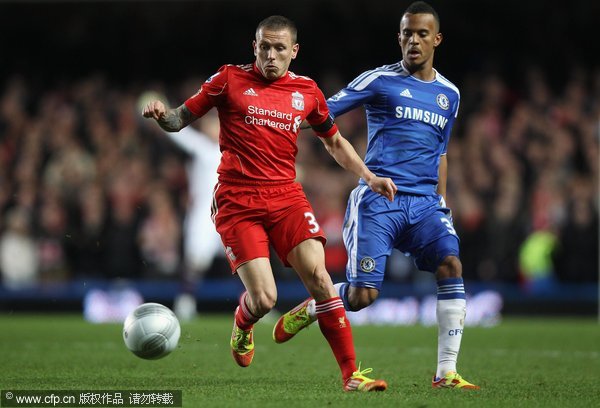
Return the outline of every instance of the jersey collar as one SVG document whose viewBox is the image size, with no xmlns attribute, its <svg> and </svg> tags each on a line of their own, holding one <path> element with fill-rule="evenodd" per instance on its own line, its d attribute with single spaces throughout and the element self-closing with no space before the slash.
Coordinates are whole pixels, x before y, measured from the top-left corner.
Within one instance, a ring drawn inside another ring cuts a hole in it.
<svg viewBox="0 0 600 408">
<path fill-rule="evenodd" d="M 408 73 L 410 77 L 420 82 L 427 83 L 432 83 L 436 81 L 437 81 L 438 75 L 438 73 L 436 69 L 432 67 L 432 69 L 434 72 L 434 76 L 433 80 L 429 81 L 425 81 L 418 78 L 411 74 L 409 70 L 407 69 L 405 65 L 404 60 L 401 60 L 401 64 L 403 69 Z"/>
</svg>

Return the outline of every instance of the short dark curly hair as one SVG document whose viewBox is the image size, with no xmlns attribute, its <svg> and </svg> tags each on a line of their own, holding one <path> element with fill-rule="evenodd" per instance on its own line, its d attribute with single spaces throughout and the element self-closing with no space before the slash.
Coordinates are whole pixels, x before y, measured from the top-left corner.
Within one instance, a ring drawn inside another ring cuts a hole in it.
<svg viewBox="0 0 600 408">
<path fill-rule="evenodd" d="M 440 28 L 440 20 L 438 14 L 432 6 L 427 3 L 423 1 L 417 1 L 410 4 L 404 12 L 402 17 L 406 14 L 429 14 L 433 15 L 438 27 L 438 32 Z"/>
</svg>

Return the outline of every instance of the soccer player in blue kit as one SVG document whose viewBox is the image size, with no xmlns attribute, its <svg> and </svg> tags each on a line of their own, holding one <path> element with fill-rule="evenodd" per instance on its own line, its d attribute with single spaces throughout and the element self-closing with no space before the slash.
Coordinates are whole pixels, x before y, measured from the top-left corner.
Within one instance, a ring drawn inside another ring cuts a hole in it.
<svg viewBox="0 0 600 408">
<path fill-rule="evenodd" d="M 432 380 L 432 388 L 479 389 L 457 374 L 456 364 L 463 332 L 466 304 L 459 250 L 459 239 L 454 228 L 450 212 L 445 203 L 447 172 L 446 153 L 452 127 L 457 115 L 460 99 L 459 89 L 433 68 L 434 51 L 442 41 L 438 13 L 427 3 L 418 1 L 411 4 L 402 15 L 398 37 L 403 57 L 402 61 L 365 72 L 327 101 L 331 114 L 336 117 L 360 106 L 365 106 L 368 124 L 368 143 L 365 162 L 370 170 L 380 177 L 390 177 L 399 188 L 393 202 L 371 191 L 362 179 L 351 193 L 346 211 L 343 234 L 348 256 L 346 271 L 348 282 L 335 285 L 347 311 L 356 311 L 368 306 L 377 298 L 383 282 L 387 259 L 394 248 L 413 256 L 418 269 L 435 273 L 437 281 L 438 369 Z M 279 343 L 285 342 L 316 320 L 313 300 L 309 298 L 279 319 L 273 330 L 274 340 Z"/>
</svg>

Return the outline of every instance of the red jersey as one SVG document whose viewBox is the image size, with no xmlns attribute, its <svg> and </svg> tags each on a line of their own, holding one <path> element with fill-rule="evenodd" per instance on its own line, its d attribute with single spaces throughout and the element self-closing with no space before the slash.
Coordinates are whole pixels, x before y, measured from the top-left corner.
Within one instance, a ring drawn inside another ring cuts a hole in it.
<svg viewBox="0 0 600 408">
<path fill-rule="evenodd" d="M 202 116 L 213 107 L 217 108 L 220 121 L 220 133 L 219 140 L 222 156 L 218 171 L 220 181 L 247 184 L 270 182 L 286 183 L 294 181 L 296 176 L 295 165 L 296 155 L 298 150 L 296 142 L 301 122 L 306 119 L 313 126 L 323 125 L 329 119 L 329 111 L 323 94 L 311 78 L 296 75 L 289 71 L 281 78 L 274 81 L 267 80 L 253 63 L 244 66 L 225 65 L 205 82 L 197 93 L 185 102 L 186 107 L 196 116 Z M 337 132 L 337 126 L 333 125 L 324 127 L 322 132 L 316 132 L 320 137 L 330 137 Z"/>
</svg>

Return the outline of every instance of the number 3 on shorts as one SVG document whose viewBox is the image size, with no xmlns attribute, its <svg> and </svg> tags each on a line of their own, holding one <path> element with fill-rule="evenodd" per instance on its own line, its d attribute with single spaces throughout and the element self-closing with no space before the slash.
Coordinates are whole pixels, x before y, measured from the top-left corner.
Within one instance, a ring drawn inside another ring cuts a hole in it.
<svg viewBox="0 0 600 408">
<path fill-rule="evenodd" d="M 449 219 L 441 217 L 440 220 L 446 227 L 448 232 L 453 235 L 457 235 L 457 234 L 453 226 L 451 221 Z"/>
<path fill-rule="evenodd" d="M 320 227 L 316 220 L 314 215 L 310 212 L 305 212 L 304 215 L 305 217 L 308 221 L 308 225 L 312 227 L 308 231 L 312 233 L 317 233 L 320 229 Z"/>
</svg>

